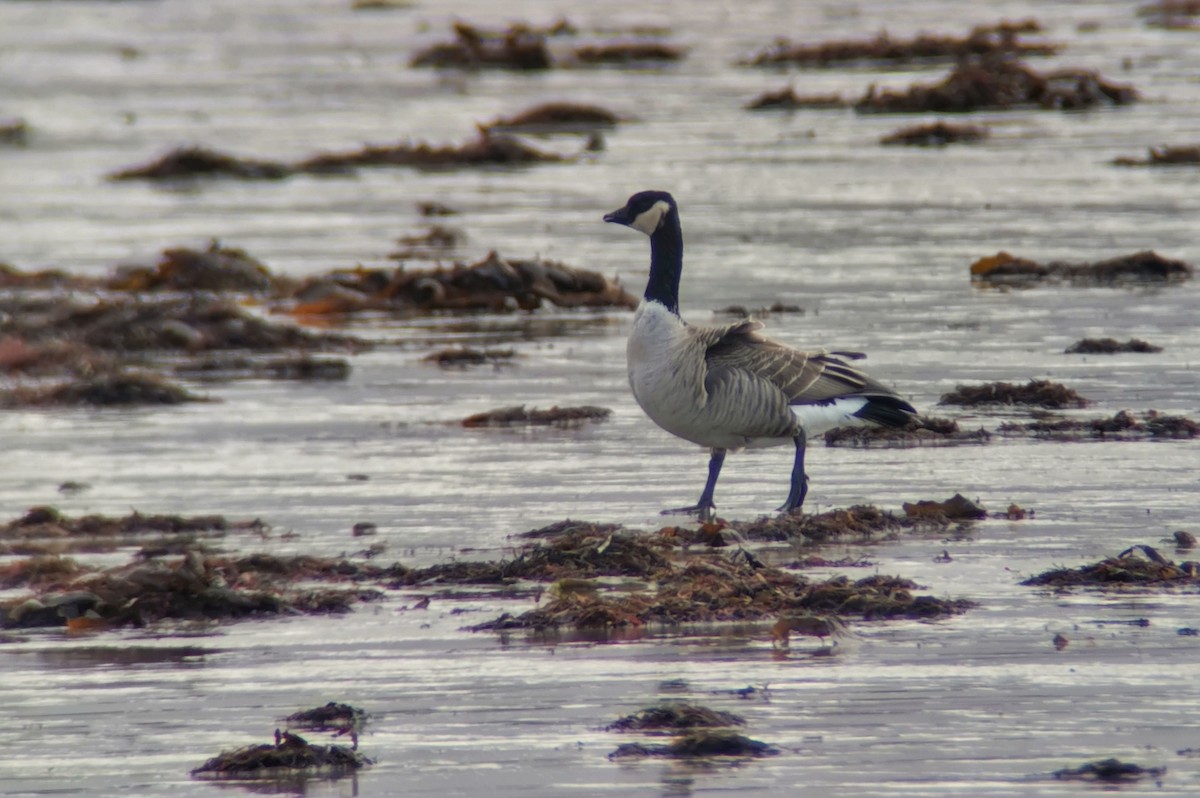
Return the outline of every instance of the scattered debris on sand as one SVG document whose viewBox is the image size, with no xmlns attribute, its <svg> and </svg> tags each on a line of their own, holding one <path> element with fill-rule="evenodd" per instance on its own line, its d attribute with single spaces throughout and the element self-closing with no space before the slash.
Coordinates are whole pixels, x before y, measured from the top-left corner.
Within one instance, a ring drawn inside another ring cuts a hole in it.
<svg viewBox="0 0 1200 798">
<path fill-rule="evenodd" d="M 990 131 L 987 127 L 978 125 L 960 124 L 939 121 L 934 123 L 909 126 L 898 130 L 882 138 L 881 145 L 901 145 L 926 147 L 943 146 L 954 143 L 976 143 L 989 138 Z"/>
<path fill-rule="evenodd" d="M 147 180 L 172 181 L 202 177 L 226 177 L 250 180 L 279 180 L 290 176 L 294 171 L 290 166 L 283 162 L 248 159 L 220 152 L 201 146 L 186 146 L 171 151 L 145 164 L 123 168 L 108 175 L 109 179 L 115 181 Z"/>
<path fill-rule="evenodd" d="M 1004 22 L 974 27 L 966 37 L 930 34 L 920 34 L 910 39 L 894 38 L 884 31 L 871 39 L 832 41 L 814 45 L 796 44 L 782 38 L 740 63 L 749 66 L 796 66 L 821 67 L 858 63 L 887 65 L 937 61 L 959 61 L 970 56 L 1009 55 L 1053 55 L 1061 49 L 1059 45 L 1046 42 L 1032 42 L 1021 39 L 1023 34 L 1043 32 L 1043 27 L 1035 19 L 1013 22 Z"/>
<path fill-rule="evenodd" d="M 221 753 L 190 772 L 193 777 L 199 779 L 253 779 L 276 780 L 299 776 L 318 777 L 336 777 L 356 771 L 374 763 L 370 759 L 348 747 L 337 745 L 326 746 L 311 744 L 298 735 L 276 730 L 276 744 L 253 745 Z"/>
<path fill-rule="evenodd" d="M 655 731 L 653 732 L 689 730 L 700 728 L 719 728 L 745 725 L 745 720 L 736 714 L 714 710 L 705 707 L 677 701 L 669 701 L 658 705 L 646 708 L 624 717 L 605 727 L 605 731 L 633 732 Z"/>
<path fill-rule="evenodd" d="M 1076 110 L 1101 105 L 1126 105 L 1140 98 L 1134 87 L 1108 83 L 1095 72 L 1083 70 L 1060 70 L 1042 74 L 1015 60 L 999 57 L 969 59 L 962 62 L 941 82 L 936 84 L 915 84 L 905 91 L 879 90 L 873 85 L 854 107 L 860 112 L 881 113 L 963 113 L 984 110 L 1008 110 L 1026 108 L 1049 110 Z"/>
<path fill-rule="evenodd" d="M 944 501 L 922 500 L 915 503 L 903 503 L 902 508 L 908 517 L 914 519 L 931 519 L 937 521 L 952 521 L 975 520 L 983 519 L 988 517 L 988 512 L 979 504 L 966 498 L 960 494 L 956 494 L 949 499 Z"/>
<path fill-rule="evenodd" d="M 641 743 L 625 743 L 609 754 L 609 759 L 618 759 L 640 757 L 694 758 L 713 757 L 756 758 L 779 754 L 780 750 L 766 743 L 727 731 L 703 731 L 692 733 L 664 745 L 649 745 Z"/>
<path fill-rule="evenodd" d="M 1037 438 L 1062 441 L 1072 441 L 1088 439 L 1111 440 L 1147 440 L 1193 439 L 1200 436 L 1200 424 L 1184 416 L 1163 414 L 1151 409 L 1139 416 L 1123 409 L 1110 418 L 1088 419 L 1065 418 L 1060 416 L 1050 415 L 1026 423 L 1006 422 L 999 426 L 997 433 L 1006 436 L 1031 436 Z"/>
<path fill-rule="evenodd" d="M 782 514 L 775 516 L 763 516 L 753 522 L 736 521 L 729 523 L 733 529 L 751 540 L 766 541 L 797 541 L 816 544 L 844 538 L 865 539 L 894 537 L 903 532 L 920 532 L 944 529 L 950 522 L 928 516 L 917 519 L 906 516 L 900 517 L 871 505 L 856 505 L 849 508 L 832 510 L 817 514 Z"/>
<path fill-rule="evenodd" d="M 915 416 L 903 428 L 870 427 L 844 427 L 831 430 L 823 435 L 826 447 L 885 448 L 905 448 L 923 446 L 979 445 L 988 443 L 992 434 L 982 427 L 972 430 L 962 430 L 955 419 L 926 416 Z"/>
<path fill-rule="evenodd" d="M 766 92 L 751 100 L 743 107 L 747 110 L 833 110 L 850 108 L 851 102 L 838 94 L 806 95 L 797 94 L 793 87 L 789 86 L 779 90 Z"/>
<path fill-rule="evenodd" d="M 1073 344 L 1065 350 L 1065 354 L 1105 354 L 1128 353 L 1159 353 L 1163 351 L 1162 347 L 1154 345 L 1140 339 L 1132 338 L 1124 343 L 1110 337 L 1105 338 L 1088 338 L 1082 339 Z"/>
<path fill-rule="evenodd" d="M 582 535 L 588 537 L 606 536 L 623 529 L 619 524 L 601 523 L 566 519 L 559 522 L 518 534 L 514 537 L 534 540 L 556 538 L 566 535 Z"/>
<path fill-rule="evenodd" d="M 1111 164 L 1118 166 L 1134 167 L 1192 166 L 1200 164 L 1200 145 L 1188 146 L 1162 146 L 1149 148 L 1147 157 L 1143 159 L 1125 156 L 1114 159 Z"/>
<path fill-rule="evenodd" d="M 1145 588 L 1200 588 L 1200 563 L 1189 561 L 1177 565 L 1149 545 L 1135 545 L 1117 555 L 1096 563 L 1075 568 L 1060 568 L 1052 569 L 1022 581 L 1021 585 L 1047 587 L 1063 590 L 1080 587 L 1114 591 L 1139 590 Z"/>
<path fill-rule="evenodd" d="M 548 102 L 531 107 L 509 117 L 502 117 L 482 126 L 483 130 L 531 133 L 576 133 L 612 128 L 624 120 L 615 113 L 601 106 L 572 102 Z"/>
<path fill-rule="evenodd" d="M 993 256 L 984 257 L 971 264 L 970 271 L 972 281 L 1013 286 L 1024 286 L 1044 282 L 1068 282 L 1075 285 L 1088 286 L 1123 285 L 1128 283 L 1153 282 L 1171 283 L 1191 279 L 1195 268 L 1187 262 L 1165 258 L 1152 251 L 1144 251 L 1091 263 L 1052 262 L 1045 264 L 1014 256 L 1002 251 Z"/>
<path fill-rule="evenodd" d="M 1070 388 L 1049 380 L 1031 379 L 1028 383 L 1021 385 L 1004 382 L 995 382 L 978 385 L 958 385 L 954 391 L 944 394 L 937 404 L 943 406 L 951 405 L 968 407 L 989 406 L 1009 406 L 1018 405 L 1057 409 L 1070 407 L 1081 408 L 1088 405 L 1089 401 Z"/>
<path fill-rule="evenodd" d="M 515 356 L 513 348 L 501 349 L 477 349 L 470 347 L 464 346 L 439 350 L 426 356 L 421 360 L 446 368 L 475 366 L 488 364 L 499 366 L 511 362 Z"/>
<path fill-rule="evenodd" d="M 1127 784 L 1146 779 L 1160 779 L 1167 771 L 1167 767 L 1154 767 L 1148 768 L 1132 763 L 1122 762 L 1114 757 L 1085 764 L 1076 768 L 1065 768 L 1053 772 L 1054 778 L 1061 780 L 1073 780 L 1111 784 Z"/>
<path fill-rule="evenodd" d="M 360 268 L 336 271 L 306 279 L 280 303 L 280 309 L 297 316 L 339 315 L 371 310 L 397 312 L 474 311 L 509 312 L 534 310 L 546 302 L 562 308 L 597 307 L 635 308 L 638 300 L 617 282 L 595 272 L 553 261 L 503 258 L 494 251 L 476 263 L 417 270 Z"/>
<path fill-rule="evenodd" d="M 605 421 L 611 416 L 612 410 L 594 406 L 562 407 L 552 407 L 547 410 L 528 409 L 523 405 L 491 410 L 469 416 L 461 422 L 463 427 L 499 427 L 532 426 L 576 427 L 586 422 Z"/>
</svg>

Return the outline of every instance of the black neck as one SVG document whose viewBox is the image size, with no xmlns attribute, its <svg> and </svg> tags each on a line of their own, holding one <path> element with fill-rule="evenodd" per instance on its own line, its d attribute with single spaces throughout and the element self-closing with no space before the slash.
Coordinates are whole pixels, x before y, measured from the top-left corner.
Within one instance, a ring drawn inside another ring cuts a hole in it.
<svg viewBox="0 0 1200 798">
<path fill-rule="evenodd" d="M 679 315 L 678 297 L 682 266 L 683 241 L 680 223 L 677 211 L 673 207 L 663 218 L 654 234 L 650 236 L 651 250 L 651 263 L 649 277 L 644 296 L 646 300 L 656 301 L 664 305 L 675 315 Z"/>
</svg>

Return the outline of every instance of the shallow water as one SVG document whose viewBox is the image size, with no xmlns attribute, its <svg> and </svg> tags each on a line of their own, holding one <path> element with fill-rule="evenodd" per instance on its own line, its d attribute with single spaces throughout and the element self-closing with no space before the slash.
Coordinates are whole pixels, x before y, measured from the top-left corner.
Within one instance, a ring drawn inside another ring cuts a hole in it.
<svg viewBox="0 0 1200 798">
<path fill-rule="evenodd" d="M 384 261 L 396 237 L 422 227 L 414 203 L 434 199 L 464 211 L 447 221 L 469 234 L 465 254 L 542 255 L 616 276 L 640 291 L 647 257 L 644 239 L 599 221 L 638 188 L 666 187 L 680 200 L 688 251 L 681 304 L 695 322 L 726 304 L 800 303 L 808 312 L 770 317 L 771 334 L 790 343 L 866 350 L 871 370 L 927 411 L 957 382 L 1055 378 L 1097 402 L 1087 415 L 1151 409 L 1197 416 L 1200 385 L 1196 286 L 979 291 L 966 279 L 969 262 L 1002 249 L 1039 260 L 1094 260 L 1145 249 L 1197 263 L 1195 171 L 1115 169 L 1106 162 L 1162 143 L 1191 144 L 1200 125 L 1200 34 L 1149 29 L 1122 3 L 904 4 L 864 2 L 844 10 L 808 2 L 566 4 L 461 2 L 384 12 L 352 12 L 343 1 L 129 2 L 0 2 L 0 117 L 23 116 L 33 129 L 28 147 L 0 149 L 0 259 L 24 268 L 53 266 L 92 274 L 217 236 L 291 275 Z M 222 749 L 268 740 L 283 715 L 337 699 L 373 713 L 361 749 L 379 763 L 354 779 L 278 788 L 318 795 L 674 795 L 727 792 L 853 796 L 1015 796 L 1080 794 L 1085 787 L 1044 779 L 1050 771 L 1110 756 L 1170 768 L 1165 780 L 1124 790 L 1188 796 L 1200 791 L 1200 760 L 1175 754 L 1200 745 L 1195 639 L 1175 630 L 1200 624 L 1195 596 L 1046 596 L 1016 583 L 1051 566 L 1088 563 L 1138 542 L 1160 546 L 1175 528 L 1196 528 L 1196 442 L 1070 444 L 1004 439 L 982 447 L 812 451 L 810 509 L 968 495 L 999 511 L 1012 502 L 1037 509 L 1035 520 L 981 522 L 963 537 L 835 546 L 826 556 L 861 556 L 942 596 L 974 598 L 981 607 L 948 622 L 857 624 L 832 658 L 773 652 L 766 627 L 661 632 L 612 643 L 468 634 L 461 628 L 529 605 L 492 598 L 409 609 L 420 591 L 404 591 L 346 617 L 247 622 L 188 637 L 132 631 L 71 638 L 57 632 L 24 633 L 0 645 L 0 788 L 9 795 L 210 795 L 222 787 L 190 780 L 186 772 Z M 362 548 L 352 524 L 375 522 L 386 559 L 412 564 L 503 555 L 514 534 L 571 516 L 656 529 L 658 509 L 691 501 L 702 485 L 705 455 L 653 428 L 628 396 L 623 349 L 629 314 L 545 311 L 532 315 L 359 321 L 350 330 L 385 344 L 357 358 L 345 384 L 254 382 L 200 385 L 220 403 L 133 412 L 6 412 L 0 416 L 0 518 L 49 502 L 68 513 L 215 513 L 270 522 L 274 537 L 229 536 L 228 550 L 337 554 Z M 869 33 L 964 32 L 972 24 L 1034 15 L 1067 50 L 1033 65 L 1085 66 L 1137 86 L 1150 101 L 1132 107 L 1073 114 L 1022 112 L 969 116 L 994 128 L 986 144 L 935 151 L 878 147 L 877 139 L 917 118 L 832 112 L 750 115 L 740 105 L 791 80 L 800 93 L 845 93 L 938 78 L 945 68 L 768 72 L 730 65 L 780 34 L 815 41 Z M 250 156 L 287 158 L 411 136 L 439 142 L 469 138 L 475 123 L 560 97 L 597 102 L 641 119 L 608 136 L 606 151 L 572 164 L 459 172 L 365 170 L 355 177 L 165 187 L 105 182 L 103 175 L 187 142 Z M 416 48 L 445 37 L 451 16 L 494 25 L 521 18 L 544 23 L 562 12 L 582 27 L 667 23 L 690 57 L 665 69 L 445 75 L 405 68 Z M 747 717 L 747 734 L 783 748 L 784 755 L 739 766 L 609 762 L 605 755 L 625 740 L 602 727 L 656 700 L 669 680 L 685 680 L 685 697 Z M 790 455 L 775 449 L 730 458 L 716 497 L 726 518 L 753 518 L 784 498 Z M 612 421 L 576 431 L 465 430 L 453 422 L 477 411 L 515 404 L 610 406 Z M 512 346 L 520 356 L 512 367 L 444 372 L 419 360 L 432 349 L 454 342 Z M 1161 355 L 1063 356 L 1075 339 L 1138 336 L 1166 348 Z M 67 479 L 92 486 L 76 496 L 56 492 Z M 750 684 L 761 690 L 747 701 L 729 693 Z M 996 426 L 995 413 L 963 422 Z"/>
</svg>

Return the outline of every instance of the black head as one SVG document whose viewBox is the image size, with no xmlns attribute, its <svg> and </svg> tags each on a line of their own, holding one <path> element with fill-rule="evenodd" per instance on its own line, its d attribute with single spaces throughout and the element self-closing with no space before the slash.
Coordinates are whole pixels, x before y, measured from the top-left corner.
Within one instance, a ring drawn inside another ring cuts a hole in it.
<svg viewBox="0 0 1200 798">
<path fill-rule="evenodd" d="M 669 192 L 650 190 L 637 193 L 631 196 L 624 207 L 604 216 L 604 221 L 625 225 L 649 235 L 653 235 L 668 215 L 676 210 L 676 203 Z"/>
</svg>

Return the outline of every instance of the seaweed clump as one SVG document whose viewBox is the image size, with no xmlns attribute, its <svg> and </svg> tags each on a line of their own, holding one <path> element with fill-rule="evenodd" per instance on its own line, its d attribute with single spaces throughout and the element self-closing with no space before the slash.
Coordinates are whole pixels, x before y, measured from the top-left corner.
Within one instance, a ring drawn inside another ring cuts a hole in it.
<svg viewBox="0 0 1200 798">
<path fill-rule="evenodd" d="M 1146 588 L 1170 589 L 1175 588 L 1200 588 L 1200 563 L 1189 561 L 1176 564 L 1149 545 L 1135 545 L 1115 556 L 1077 568 L 1055 568 L 1021 581 L 1026 586 L 1051 587 L 1060 590 L 1083 587 L 1112 591 L 1125 591 Z"/>
<path fill-rule="evenodd" d="M 955 419 L 923 416 L 911 417 L 904 427 L 896 428 L 876 427 L 848 427 L 836 428 L 825 433 L 824 439 L 826 447 L 870 447 L 905 448 L 921 446 L 942 446 L 987 444 L 992 434 L 982 427 L 972 430 L 963 430 Z"/>
<path fill-rule="evenodd" d="M 410 61 L 410 66 L 416 67 L 481 69 L 485 68 L 533 71 L 549 69 L 552 65 L 552 58 L 546 43 L 547 34 L 572 31 L 564 19 L 555 28 L 539 30 L 526 24 L 514 24 L 502 32 L 488 31 L 461 21 L 453 22 L 454 40 L 435 44 L 417 53 Z"/>
<path fill-rule="evenodd" d="M 52 385 L 22 386 L 0 391 L 0 407 L 23 408 L 87 406 L 94 407 L 119 407 L 175 405 L 206 400 L 183 387 L 154 374 L 124 371 L 115 371 Z"/>
<path fill-rule="evenodd" d="M 1109 83 L 1092 71 L 1067 69 L 1041 74 L 1016 60 L 1002 57 L 965 59 L 938 84 L 915 84 L 905 91 L 876 90 L 873 86 L 854 107 L 861 112 L 886 113 L 914 113 L 918 112 L 963 113 L 984 110 L 1009 110 L 1019 108 L 1037 108 L 1045 110 L 1076 110 L 1102 105 L 1125 105 L 1136 101 L 1139 95 L 1133 87 Z"/>
<path fill-rule="evenodd" d="M 305 776 L 337 777 L 364 768 L 373 761 L 348 747 L 337 745 L 316 745 L 295 734 L 277 731 L 275 744 L 252 745 L 218 754 L 190 772 L 193 777 L 199 779 L 261 779 L 276 780 L 282 778 Z"/>
<path fill-rule="evenodd" d="M 610 409 L 592 406 L 564 407 L 552 407 L 546 410 L 527 410 L 524 405 L 520 405 L 487 411 L 469 416 L 461 422 L 463 427 L 496 427 L 537 426 L 576 427 L 585 422 L 606 420 L 612 415 Z"/>
<path fill-rule="evenodd" d="M 772 541 L 801 541 L 818 544 L 843 538 L 855 538 L 892 537 L 904 531 L 919 531 L 930 528 L 943 528 L 948 522 L 928 517 L 917 520 L 910 517 L 900 517 L 871 505 L 857 505 L 844 509 L 837 509 L 818 514 L 805 514 L 787 513 L 774 516 L 763 516 L 751 522 L 733 521 L 730 527 L 751 540 Z"/>
<path fill-rule="evenodd" d="M 702 731 L 691 733 L 664 745 L 649 745 L 642 743 L 625 743 L 609 754 L 609 759 L 618 759 L 640 757 L 661 757 L 686 759 L 712 757 L 757 758 L 780 754 L 779 749 L 769 744 L 729 731 Z"/>
<path fill-rule="evenodd" d="M 596 272 L 552 261 L 503 258 L 494 251 L 478 262 L 431 269 L 352 269 L 309 278 L 280 300 L 281 308 L 297 316 L 337 315 L 372 310 L 399 312 L 467 311 L 508 312 L 537 309 L 547 302 L 562 308 L 591 307 L 636 307 L 637 300 L 618 283 Z"/>
<path fill-rule="evenodd" d="M 1086 763 L 1076 768 L 1065 768 L 1053 772 L 1054 779 L 1094 782 L 1109 784 L 1126 784 L 1149 778 L 1159 779 L 1167 772 L 1167 767 L 1154 767 L 1148 768 L 1132 763 L 1123 762 L 1115 758 Z"/>
<path fill-rule="evenodd" d="M 1042 32 L 1043 28 L 1035 19 L 976 26 L 965 36 L 921 34 L 909 39 L 894 38 L 884 31 L 871 39 L 834 41 L 813 45 L 798 44 L 782 39 L 743 61 L 742 65 L 757 66 L 795 65 L 825 67 L 840 64 L 859 62 L 886 64 L 955 60 L 976 56 L 1007 54 L 1036 55 L 1052 55 L 1060 49 L 1058 45 L 1042 42 L 1031 42 L 1020 39 L 1022 34 Z"/>
<path fill-rule="evenodd" d="M 280 180 L 292 175 L 295 169 L 283 162 L 243 158 L 200 146 L 186 146 L 172 150 L 145 164 L 123 168 L 110 174 L 109 179 L 114 181 L 149 180 L 171 181 L 201 177 L 227 177 L 248 180 Z"/>
<path fill-rule="evenodd" d="M 617 114 L 600 106 L 571 102 L 548 102 L 524 110 L 511 116 L 499 118 L 483 126 L 484 130 L 493 130 L 536 133 L 582 132 L 615 127 L 622 120 Z"/>
<path fill-rule="evenodd" d="M 1133 167 L 1155 167 L 1200 165 L 1200 145 L 1181 146 L 1162 146 L 1149 148 L 1147 157 L 1143 159 L 1125 156 L 1114 159 L 1111 164 L 1118 166 Z"/>
<path fill-rule="evenodd" d="M 1065 441 L 1085 439 L 1122 440 L 1145 440 L 1192 439 L 1200 436 L 1200 424 L 1184 416 L 1169 415 L 1153 410 L 1147 411 L 1140 417 L 1125 409 L 1108 418 L 1084 420 L 1052 416 L 1025 423 L 1007 422 L 998 427 L 999 434 L 1008 436 L 1019 435 L 1031 435 L 1038 438 Z"/>
<path fill-rule="evenodd" d="M 960 385 L 953 391 L 943 395 L 937 404 L 970 407 L 998 405 L 1002 406 L 1020 405 L 1047 408 L 1085 407 L 1089 401 L 1067 386 L 1048 380 L 1033 380 L 1023 385 L 1004 382 L 995 382 L 972 386 Z"/>
<path fill-rule="evenodd" d="M 789 86 L 779 90 L 766 92 L 753 99 L 744 106 L 746 110 L 798 110 L 802 109 L 817 110 L 831 110 L 848 108 L 851 104 L 840 95 L 835 94 L 815 95 L 803 95 L 796 93 L 793 87 Z"/>
<path fill-rule="evenodd" d="M 934 123 L 911 126 L 900 129 L 882 138 L 881 145 L 901 145 L 926 147 L 943 146 L 954 143 L 975 143 L 985 140 L 991 134 L 987 127 L 976 125 L 958 124 L 939 121 Z"/>
<path fill-rule="evenodd" d="M 655 732 L 670 731 L 684 731 L 702 728 L 718 728 L 745 725 L 745 719 L 733 713 L 714 710 L 701 706 L 677 701 L 673 701 L 646 708 L 624 717 L 605 727 L 605 731 L 651 731 Z"/>
<path fill-rule="evenodd" d="M 1159 282 L 1170 283 L 1191 279 L 1195 268 L 1187 262 L 1165 258 L 1152 251 L 1144 251 L 1090 263 L 1051 262 L 1047 264 L 1013 256 L 1003 251 L 993 256 L 984 257 L 974 262 L 970 268 L 971 279 L 982 283 L 1023 286 L 1044 282 L 1066 281 L 1075 285 L 1091 286 L 1120 285 L 1132 282 Z"/>
<path fill-rule="evenodd" d="M 1159 353 L 1163 351 L 1162 347 L 1154 345 L 1140 339 L 1132 338 L 1125 342 L 1122 342 L 1110 337 L 1104 338 L 1088 338 L 1082 339 L 1073 344 L 1065 350 L 1065 354 L 1105 354 L 1128 353 Z"/>
<path fill-rule="evenodd" d="M 277 180 L 298 174 L 317 174 L 345 173 L 359 167 L 405 167 L 423 169 L 442 169 L 485 166 L 505 166 L 568 161 L 570 157 L 540 150 L 512 137 L 481 130 L 475 138 L 459 144 L 436 145 L 423 142 L 404 141 L 388 145 L 367 144 L 355 150 L 319 153 L 292 163 L 260 161 L 192 147 L 173 150 L 146 164 L 128 167 L 109 174 L 109 179 L 114 181 L 147 180 L 177 181 L 183 179 L 231 177 L 248 180 Z"/>
<path fill-rule="evenodd" d="M 307 710 L 299 711 L 286 717 L 286 721 L 300 728 L 316 731 L 332 731 L 337 736 L 352 734 L 357 746 L 357 733 L 366 723 L 367 715 L 364 710 L 344 703 L 328 702 L 327 704 Z"/>
</svg>

